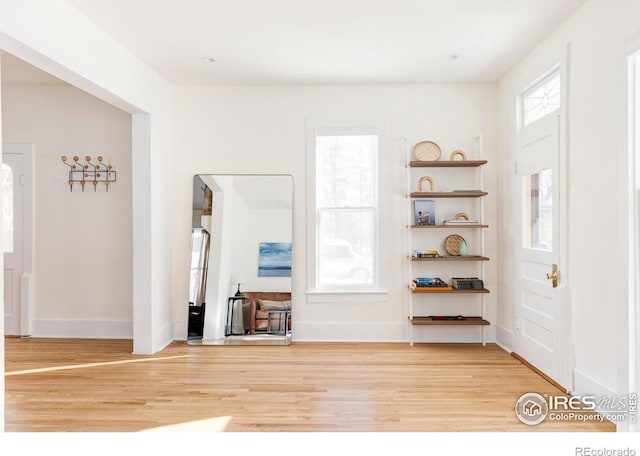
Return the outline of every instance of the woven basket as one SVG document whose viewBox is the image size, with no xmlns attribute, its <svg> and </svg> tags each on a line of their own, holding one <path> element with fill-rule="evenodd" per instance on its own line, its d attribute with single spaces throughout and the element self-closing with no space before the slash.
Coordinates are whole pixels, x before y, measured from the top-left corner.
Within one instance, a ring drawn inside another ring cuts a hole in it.
<svg viewBox="0 0 640 456">
<path fill-rule="evenodd" d="M 460 247 L 463 242 L 466 242 L 462 236 L 458 235 L 449 235 L 445 240 L 445 249 L 448 254 L 454 256 L 460 256 Z"/>
<path fill-rule="evenodd" d="M 430 141 L 423 141 L 418 143 L 414 146 L 413 153 L 416 160 L 421 161 L 435 161 L 439 160 L 441 154 L 441 150 L 439 146 L 434 142 Z"/>
</svg>

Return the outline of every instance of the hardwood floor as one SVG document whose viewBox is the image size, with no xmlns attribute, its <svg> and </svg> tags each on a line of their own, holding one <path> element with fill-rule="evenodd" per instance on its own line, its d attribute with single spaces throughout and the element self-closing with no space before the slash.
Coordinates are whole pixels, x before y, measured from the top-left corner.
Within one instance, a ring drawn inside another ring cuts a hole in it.
<svg viewBox="0 0 640 456">
<path fill-rule="evenodd" d="M 156 430 L 293 431 L 590 431 L 615 431 L 615 426 L 608 422 L 546 421 L 536 426 L 523 425 L 514 415 L 514 404 L 522 393 L 559 394 L 557 389 L 497 346 L 438 344 L 420 345 L 368 343 L 295 343 L 289 346 L 190 346 L 183 342 L 176 342 L 154 356 L 131 355 L 132 343 L 126 340 L 32 339 L 5 338 L 6 397 L 5 404 L 6 431 L 95 431 L 100 432 Z"/>
</svg>

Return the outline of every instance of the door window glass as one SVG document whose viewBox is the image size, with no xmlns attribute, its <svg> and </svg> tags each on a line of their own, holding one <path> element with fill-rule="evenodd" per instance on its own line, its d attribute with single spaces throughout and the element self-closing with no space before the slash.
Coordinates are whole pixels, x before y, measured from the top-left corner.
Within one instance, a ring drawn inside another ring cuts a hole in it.
<svg viewBox="0 0 640 456">
<path fill-rule="evenodd" d="M 3 222 L 3 249 L 4 253 L 12 253 L 14 249 L 14 238 L 13 233 L 14 229 L 14 219 L 13 215 L 14 211 L 13 204 L 13 198 L 14 176 L 13 171 L 9 165 L 2 163 L 2 179 L 3 193 L 2 200 Z"/>
<path fill-rule="evenodd" d="M 552 198 L 552 169 L 547 169 L 537 173 L 524 177 L 525 212 L 524 210 L 525 224 L 525 236 L 524 243 L 525 247 L 550 251 L 552 250 L 552 229 L 553 225 L 552 212 L 553 205 Z"/>
</svg>

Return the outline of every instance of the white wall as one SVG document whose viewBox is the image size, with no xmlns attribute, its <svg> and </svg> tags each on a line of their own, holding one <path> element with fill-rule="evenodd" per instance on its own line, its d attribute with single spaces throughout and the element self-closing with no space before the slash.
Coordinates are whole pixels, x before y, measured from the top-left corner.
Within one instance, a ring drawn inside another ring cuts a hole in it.
<svg viewBox="0 0 640 456">
<path fill-rule="evenodd" d="M 518 93 L 557 62 L 556 57 L 570 44 L 568 110 L 568 264 L 563 276 L 570 290 L 570 329 L 573 334 L 575 390 L 579 393 L 626 393 L 627 330 L 626 235 L 627 206 L 623 195 L 627 195 L 626 116 L 626 71 L 625 40 L 640 28 L 640 6 L 635 0 L 591 0 L 506 76 L 499 84 L 499 123 L 503 129 L 500 138 L 500 152 L 503 164 L 501 194 L 504 203 L 501 217 L 499 255 L 506 260 L 500 265 L 501 289 L 499 297 L 501 304 L 498 320 L 506 344 L 513 335 L 516 297 L 513 256 L 517 222 L 513 198 L 518 194 L 514 168 L 516 119 L 515 100 Z"/>
<path fill-rule="evenodd" d="M 170 303 L 170 289 L 169 214 L 168 209 L 169 193 L 168 182 L 170 132 L 169 125 L 169 84 L 68 3 L 61 0 L 25 0 L 18 2 L 0 2 L 0 48 L 134 115 L 132 120 L 133 270 L 133 328 L 135 353 L 154 353 L 172 341 Z"/>
<path fill-rule="evenodd" d="M 38 337 L 83 337 L 132 338 L 133 307 L 131 167 L 131 115 L 67 84 L 4 85 L 2 102 L 3 141 L 7 143 L 33 143 L 35 152 L 35 280 L 32 335 Z M 60 161 L 61 155 L 67 155 L 69 163 L 74 155 L 81 157 L 83 164 L 85 155 L 91 155 L 95 164 L 99 155 L 117 172 L 117 182 L 110 185 L 108 194 L 103 184 L 95 188 L 88 184 L 83 193 L 78 183 L 70 193 L 67 182 L 69 168 Z"/>
<path fill-rule="evenodd" d="M 292 242 L 292 209 L 261 209 L 249 208 L 248 213 L 248 221 L 243 230 L 245 235 L 237 238 L 239 247 L 243 249 L 244 267 L 244 274 L 247 281 L 240 290 L 249 291 L 271 291 L 275 292 L 282 291 L 291 291 L 291 277 L 258 277 L 259 247 L 261 242 Z"/>
<path fill-rule="evenodd" d="M 447 156 L 454 149 L 471 143 L 476 135 L 485 134 L 486 187 L 490 194 L 486 201 L 486 220 L 493 229 L 487 230 L 487 253 L 493 260 L 487 266 L 487 287 L 496 287 L 496 215 L 495 85 L 416 85 L 411 86 L 279 87 L 175 87 L 173 97 L 173 153 L 180 159 L 173 163 L 171 184 L 173 199 L 172 249 L 174 320 L 183 322 L 186 317 L 183 304 L 188 293 L 187 271 L 189 258 L 192 178 L 194 174 L 291 174 L 294 185 L 293 275 L 292 279 L 294 340 L 370 340 L 407 341 L 408 337 L 406 290 L 407 278 L 402 271 L 406 263 L 406 225 L 404 175 L 407 150 L 420 140 L 430 139 L 438 142 Z M 306 183 L 307 179 L 306 122 L 308 118 L 316 118 L 355 121 L 372 117 L 382 118 L 386 137 L 382 139 L 380 166 L 382 185 L 381 191 L 382 221 L 385 230 L 383 255 L 388 259 L 384 263 L 388 294 L 360 297 L 337 297 L 338 302 L 308 303 L 306 292 L 306 250 L 307 240 Z M 496 296 L 488 295 L 489 320 L 495 316 Z M 401 137 L 407 137 L 407 148 L 397 146 Z M 458 333 L 459 339 L 470 335 Z"/>
</svg>

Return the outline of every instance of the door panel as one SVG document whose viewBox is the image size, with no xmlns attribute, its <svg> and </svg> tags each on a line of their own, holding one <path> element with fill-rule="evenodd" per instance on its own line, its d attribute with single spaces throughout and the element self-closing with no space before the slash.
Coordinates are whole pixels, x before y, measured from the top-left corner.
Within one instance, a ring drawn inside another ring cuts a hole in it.
<svg viewBox="0 0 640 456">
<path fill-rule="evenodd" d="M 4 302 L 5 335 L 20 335 L 20 281 L 24 271 L 23 215 L 24 197 L 24 158 L 22 154 L 4 153 L 2 174 L 3 196 L 4 270 L 5 304 Z"/>
<path fill-rule="evenodd" d="M 522 129 L 519 135 L 519 152 L 518 169 L 521 182 L 520 208 L 521 220 L 519 257 L 520 285 L 516 342 L 518 354 L 560 384 L 562 351 L 563 306 L 561 288 L 553 288 L 553 281 L 546 277 L 560 261 L 560 227 L 563 222 L 560 218 L 560 198 L 559 162 L 560 156 L 559 115 L 551 114 Z M 563 287 L 562 280 L 557 283 Z"/>
<path fill-rule="evenodd" d="M 553 301 L 543 294 L 537 293 L 531 290 L 525 290 L 522 297 L 523 301 L 522 307 L 524 324 L 522 326 L 523 335 L 529 338 L 532 342 L 536 342 L 542 346 L 548 351 L 553 351 L 554 347 L 553 334 L 554 322 L 555 318 L 553 310 Z"/>
</svg>

